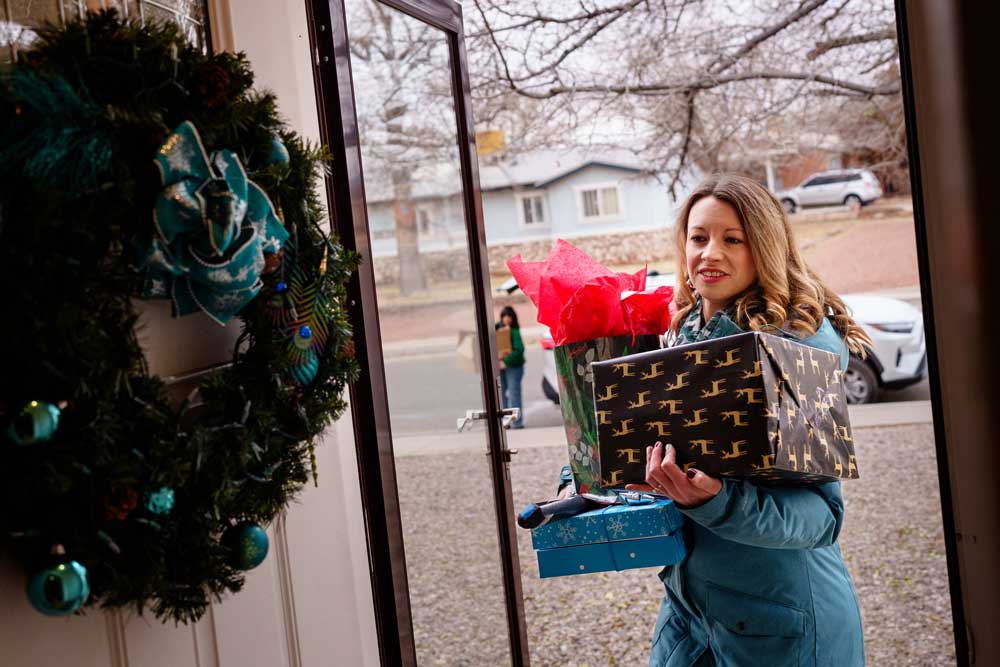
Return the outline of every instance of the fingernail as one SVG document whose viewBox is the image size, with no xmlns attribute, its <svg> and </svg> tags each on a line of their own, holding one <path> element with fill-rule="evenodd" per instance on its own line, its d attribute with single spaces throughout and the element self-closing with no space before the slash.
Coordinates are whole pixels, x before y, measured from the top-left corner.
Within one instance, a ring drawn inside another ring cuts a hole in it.
<svg viewBox="0 0 1000 667">
<path fill-rule="evenodd" d="M 686 472 L 687 477 L 690 479 L 694 479 L 698 472 L 697 470 L 693 468 L 689 468 Z"/>
</svg>

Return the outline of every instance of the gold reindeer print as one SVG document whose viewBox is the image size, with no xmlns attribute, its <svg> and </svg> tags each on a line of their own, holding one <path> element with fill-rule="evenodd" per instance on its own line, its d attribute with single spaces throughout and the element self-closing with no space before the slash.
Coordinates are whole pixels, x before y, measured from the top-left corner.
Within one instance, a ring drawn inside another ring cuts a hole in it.
<svg viewBox="0 0 1000 667">
<path fill-rule="evenodd" d="M 772 419 L 779 419 L 779 405 L 777 401 L 772 402 L 770 408 L 766 407 L 763 410 L 762 414 L 765 418 Z"/>
<path fill-rule="evenodd" d="M 787 457 L 790 469 L 794 471 L 798 471 L 798 462 L 796 454 L 790 451 Z"/>
<path fill-rule="evenodd" d="M 671 399 L 667 400 L 661 400 L 656 403 L 661 410 L 669 408 L 668 414 L 673 415 L 681 414 L 684 412 L 679 408 L 683 404 L 683 400 L 677 399 Z"/>
<path fill-rule="evenodd" d="M 795 357 L 796 372 L 801 373 L 805 373 L 805 364 L 803 352 L 800 349 L 799 353 L 799 357 Z"/>
<path fill-rule="evenodd" d="M 690 383 L 686 381 L 686 379 L 690 372 L 684 372 L 676 374 L 676 383 L 667 383 L 664 391 L 674 391 L 674 390 L 689 386 Z"/>
<path fill-rule="evenodd" d="M 855 455 L 849 455 L 848 460 L 848 476 L 857 476 L 858 470 L 857 471 L 856 459 Z"/>
<path fill-rule="evenodd" d="M 844 477 L 843 472 L 843 466 L 841 461 L 838 458 L 835 462 L 834 469 L 837 477 L 842 478 Z"/>
<path fill-rule="evenodd" d="M 774 443 L 776 451 L 781 449 L 782 443 L 781 430 L 775 431 L 769 431 L 768 433 L 769 441 Z"/>
<path fill-rule="evenodd" d="M 611 472 L 611 478 L 604 481 L 604 486 L 614 486 L 622 484 L 621 476 L 624 472 L 624 470 L 615 470 Z"/>
<path fill-rule="evenodd" d="M 650 364 L 650 368 L 648 372 L 641 373 L 640 379 L 643 380 L 653 379 L 664 375 L 662 369 L 663 361 L 659 361 Z"/>
<path fill-rule="evenodd" d="M 838 427 L 841 431 L 841 439 L 845 442 L 853 442 L 853 441 L 849 434 L 848 427 L 846 426 L 840 426 Z"/>
<path fill-rule="evenodd" d="M 721 456 L 722 459 L 728 459 L 742 457 L 749 453 L 741 448 L 749 442 L 743 438 L 743 440 L 733 441 L 731 443 L 732 451 L 723 452 Z"/>
<path fill-rule="evenodd" d="M 831 378 L 830 384 L 839 384 L 842 372 L 839 368 L 833 371 Z"/>
<path fill-rule="evenodd" d="M 698 349 L 700 350 L 692 350 L 684 352 L 682 357 L 686 360 L 694 358 L 694 365 L 707 365 L 708 363 L 706 358 L 708 350 Z"/>
<path fill-rule="evenodd" d="M 786 416 L 789 423 L 793 423 L 797 413 L 795 407 L 793 403 L 789 401 L 786 404 Z"/>
<path fill-rule="evenodd" d="M 695 409 L 693 412 L 693 419 L 690 420 L 686 419 L 683 422 L 683 427 L 688 428 L 704 424 L 708 422 L 707 418 L 703 418 L 702 414 L 707 412 L 707 409 Z"/>
<path fill-rule="evenodd" d="M 742 361 L 737 355 L 741 348 L 733 348 L 725 351 L 726 356 L 724 360 L 715 360 L 714 368 L 719 368 L 726 367 L 738 364 Z"/>
<path fill-rule="evenodd" d="M 742 379 L 748 379 L 756 377 L 760 377 L 762 374 L 761 361 L 753 361 L 753 371 L 742 371 Z"/>
<path fill-rule="evenodd" d="M 763 404 L 763 401 L 759 397 L 762 392 L 762 388 L 756 387 L 748 387 L 746 388 L 742 388 L 736 389 L 736 396 L 744 397 L 747 401 L 747 404 Z"/>
<path fill-rule="evenodd" d="M 833 408 L 840 398 L 839 394 L 833 393 L 827 393 L 825 399 L 827 404 L 827 408 Z"/>
<path fill-rule="evenodd" d="M 827 412 L 828 407 L 824 398 L 819 399 L 814 399 L 813 404 L 816 411 L 820 416 L 821 420 L 824 420 L 828 417 Z"/>
<path fill-rule="evenodd" d="M 786 382 L 792 381 L 790 375 L 784 365 L 779 365 L 781 374 L 781 378 Z"/>
<path fill-rule="evenodd" d="M 808 470 L 810 466 L 812 459 L 811 450 L 806 447 L 803 451 L 803 455 L 802 470 Z"/>
<path fill-rule="evenodd" d="M 638 392 L 636 402 L 628 402 L 628 409 L 637 409 L 651 404 L 651 402 L 647 399 L 652 392 L 651 390 Z"/>
<path fill-rule="evenodd" d="M 829 445 L 824 433 L 821 431 L 818 435 L 818 441 L 819 445 L 823 447 L 825 457 L 829 459 Z"/>
<path fill-rule="evenodd" d="M 605 393 L 602 395 L 595 398 L 596 402 L 607 402 L 614 399 L 620 397 L 617 391 L 618 385 L 617 383 L 605 386 Z"/>
<path fill-rule="evenodd" d="M 621 429 L 612 429 L 612 437 L 619 437 L 630 434 L 636 431 L 630 427 L 630 423 L 634 420 L 631 418 L 627 419 L 621 419 Z"/>
<path fill-rule="evenodd" d="M 809 348 L 809 357 L 811 370 L 817 375 L 821 373 L 820 365 L 818 360 L 813 357 L 813 350 Z"/>
<path fill-rule="evenodd" d="M 657 429 L 657 437 L 663 437 L 671 435 L 671 432 L 669 431 L 670 423 L 669 421 L 651 421 L 646 423 L 647 430 Z"/>
<path fill-rule="evenodd" d="M 774 468 L 774 462 L 773 464 L 774 454 L 766 454 L 761 456 L 761 465 L 751 464 L 751 467 L 755 470 L 768 470 Z"/>
<path fill-rule="evenodd" d="M 801 382 L 796 380 L 795 385 L 796 392 L 799 402 L 800 406 L 808 401 L 807 395 L 802 392 L 801 387 Z"/>
<path fill-rule="evenodd" d="M 626 463 L 639 463 L 643 462 L 638 458 L 641 450 L 637 448 L 629 448 L 625 449 L 616 449 L 617 457 L 621 458 L 624 456 L 628 457 Z"/>
<path fill-rule="evenodd" d="M 721 412 L 722 421 L 732 420 L 734 427 L 741 426 L 748 426 L 747 422 L 742 420 L 748 415 L 748 411 L 725 411 Z"/>
<path fill-rule="evenodd" d="M 714 444 L 714 440 L 702 439 L 688 441 L 690 449 L 700 448 L 702 457 L 703 456 L 715 455 L 717 452 L 709 448 Z"/>
<path fill-rule="evenodd" d="M 612 423 L 609 418 L 613 412 L 609 410 L 595 410 L 595 413 L 598 419 L 598 425 L 609 425 Z"/>
<path fill-rule="evenodd" d="M 631 362 L 622 362 L 613 364 L 612 367 L 615 372 L 621 372 L 623 378 L 628 377 L 635 377 L 634 370 L 635 364 Z"/>
<path fill-rule="evenodd" d="M 701 398 L 714 397 L 726 393 L 726 389 L 719 387 L 725 383 L 726 379 L 721 379 L 717 380 L 713 380 L 711 390 L 701 390 Z"/>
</svg>

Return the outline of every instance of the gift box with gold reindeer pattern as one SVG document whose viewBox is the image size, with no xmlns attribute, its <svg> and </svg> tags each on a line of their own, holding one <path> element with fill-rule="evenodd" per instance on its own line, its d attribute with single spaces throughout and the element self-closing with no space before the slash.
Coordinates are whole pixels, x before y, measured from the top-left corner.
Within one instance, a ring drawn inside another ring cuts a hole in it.
<svg viewBox="0 0 1000 667">
<path fill-rule="evenodd" d="M 674 445 L 680 468 L 695 467 L 712 476 L 732 476 L 764 482 L 805 484 L 858 477 L 838 355 L 768 333 L 750 332 L 592 363 L 601 486 L 611 488 L 644 480 L 646 447 L 658 441 Z"/>
</svg>

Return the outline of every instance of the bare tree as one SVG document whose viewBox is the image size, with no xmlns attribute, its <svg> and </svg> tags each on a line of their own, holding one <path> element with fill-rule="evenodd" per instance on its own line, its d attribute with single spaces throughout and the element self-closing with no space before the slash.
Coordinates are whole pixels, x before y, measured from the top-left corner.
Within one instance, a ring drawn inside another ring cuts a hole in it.
<svg viewBox="0 0 1000 667">
<path fill-rule="evenodd" d="M 352 3 L 348 20 L 359 124 L 369 201 L 391 200 L 398 260 L 400 293 L 404 295 L 427 288 L 419 252 L 415 186 L 442 163 L 456 162 L 456 132 L 450 81 L 447 44 L 438 30 L 376 2 Z"/>
<path fill-rule="evenodd" d="M 709 1 L 699 0 L 473 0 L 469 13 L 469 48 L 478 122 L 503 127 L 529 145 L 590 133 L 630 146 L 671 176 L 671 192 L 692 163 L 703 169 L 718 168 L 726 156 L 750 147 L 789 141 L 788 132 L 832 131 L 832 115 L 847 109 L 857 119 L 860 108 L 886 109 L 900 102 L 894 11 L 890 0 L 802 0 L 796 4 L 781 0 Z M 870 142 L 897 142 L 878 149 L 888 154 L 897 149 L 902 137 L 889 132 L 880 134 L 872 128 Z M 538 118 L 558 119 L 558 132 L 538 130 Z M 784 136 L 774 136 L 777 126 L 784 127 Z M 861 136 L 840 125 L 854 140 Z"/>
</svg>

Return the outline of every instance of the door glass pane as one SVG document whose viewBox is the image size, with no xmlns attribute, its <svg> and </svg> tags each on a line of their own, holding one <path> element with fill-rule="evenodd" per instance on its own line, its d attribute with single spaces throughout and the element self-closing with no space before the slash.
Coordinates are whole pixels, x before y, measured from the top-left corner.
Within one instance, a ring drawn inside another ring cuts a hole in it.
<svg viewBox="0 0 1000 667">
<path fill-rule="evenodd" d="M 380 232 L 371 241 L 410 597 L 419 665 L 501 665 L 511 663 L 496 522 L 484 424 L 477 420 L 460 433 L 455 422 L 469 410 L 483 410 L 474 305 L 476 298 L 472 284 L 457 137 L 450 57 L 446 34 L 372 0 L 347 1 L 347 19 L 369 227 Z M 434 210 L 434 224 L 421 231 L 417 210 Z"/>
</svg>

